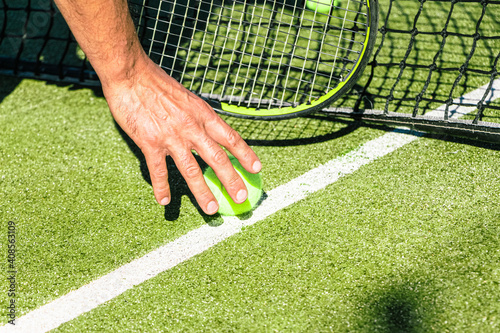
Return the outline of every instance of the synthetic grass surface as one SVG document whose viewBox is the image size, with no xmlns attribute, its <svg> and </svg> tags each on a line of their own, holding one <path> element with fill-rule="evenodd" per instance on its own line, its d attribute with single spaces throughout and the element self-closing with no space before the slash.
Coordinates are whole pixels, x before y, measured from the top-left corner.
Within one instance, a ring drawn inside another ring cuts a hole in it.
<svg viewBox="0 0 500 333">
<path fill-rule="evenodd" d="M 170 180 L 174 197 L 171 204 L 165 209 L 156 204 L 142 157 L 135 147 L 121 135 L 114 123 L 104 100 L 89 89 L 74 89 L 70 86 L 58 86 L 30 80 L 19 80 L 0 76 L 0 84 L 3 100 L 0 104 L 0 132 L 4 134 L 0 143 L 0 220 L 6 233 L 8 220 L 16 222 L 17 227 L 18 305 L 18 315 L 28 312 L 81 286 L 154 249 L 206 223 L 218 224 L 198 210 L 187 187 L 174 167 L 170 168 Z M 271 189 L 337 156 L 341 155 L 382 134 L 381 130 L 360 127 L 352 122 L 340 123 L 320 118 L 306 118 L 280 122 L 255 122 L 227 120 L 254 145 L 265 166 L 262 174 L 266 188 Z M 6 323 L 7 281 L 2 278 L 0 293 L 1 320 Z M 6 261 L 1 261 L 2 274 L 6 274 Z M 6 242 L 0 241 L 0 251 L 4 251 Z"/>
<path fill-rule="evenodd" d="M 58 332 L 101 331 L 118 331 L 295 332 L 317 332 L 322 331 L 345 332 L 497 332 L 500 326 L 500 242 L 498 236 L 500 229 L 500 211 L 495 193 L 500 193 L 498 146 L 480 146 L 424 138 L 364 167 L 327 188 L 251 227 L 200 255 L 150 280 L 92 311 L 59 327 Z"/>
</svg>

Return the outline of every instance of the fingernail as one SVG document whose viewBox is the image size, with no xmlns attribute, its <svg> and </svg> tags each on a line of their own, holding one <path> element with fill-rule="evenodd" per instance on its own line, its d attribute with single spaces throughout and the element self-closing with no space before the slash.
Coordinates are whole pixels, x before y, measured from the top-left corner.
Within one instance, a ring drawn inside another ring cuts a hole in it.
<svg viewBox="0 0 500 333">
<path fill-rule="evenodd" d="M 255 172 L 259 172 L 261 170 L 262 166 L 261 162 L 260 161 L 256 161 L 255 163 L 254 161 L 253 167 L 253 171 Z"/>
<path fill-rule="evenodd" d="M 170 198 L 168 197 L 164 197 L 166 198 L 163 198 L 160 202 L 161 205 L 165 206 L 169 204 L 170 200 Z"/>
<path fill-rule="evenodd" d="M 207 212 L 210 214 L 215 214 L 217 212 L 218 208 L 218 206 L 216 202 L 215 201 L 211 201 L 208 205 L 207 208 Z"/>
<path fill-rule="evenodd" d="M 241 203 L 245 201 L 247 197 L 247 191 L 242 189 L 243 190 L 238 191 L 236 198 L 238 203 Z"/>
</svg>

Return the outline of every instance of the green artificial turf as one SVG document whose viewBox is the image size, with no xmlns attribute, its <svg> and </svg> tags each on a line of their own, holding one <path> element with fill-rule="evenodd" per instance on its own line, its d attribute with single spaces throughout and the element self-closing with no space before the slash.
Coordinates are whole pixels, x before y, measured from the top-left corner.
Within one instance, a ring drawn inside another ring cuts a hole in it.
<svg viewBox="0 0 500 333">
<path fill-rule="evenodd" d="M 340 180 L 327 188 L 251 227 L 198 256 L 152 279 L 88 313 L 61 326 L 56 332 L 102 331 L 225 332 L 449 332 L 496 332 L 500 327 L 500 239 L 500 208 L 495 194 L 500 192 L 498 146 L 476 146 L 466 143 L 428 139 L 420 139 Z"/>
</svg>

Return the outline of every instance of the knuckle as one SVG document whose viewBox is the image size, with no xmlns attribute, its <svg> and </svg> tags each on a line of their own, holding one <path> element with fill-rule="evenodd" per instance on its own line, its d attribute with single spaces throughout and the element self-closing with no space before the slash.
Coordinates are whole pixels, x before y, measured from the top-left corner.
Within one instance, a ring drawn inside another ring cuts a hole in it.
<svg viewBox="0 0 500 333">
<path fill-rule="evenodd" d="M 144 136 L 141 141 L 139 147 L 141 150 L 147 161 L 147 163 L 153 167 L 157 167 L 161 165 L 162 161 L 160 156 L 166 156 L 168 152 L 164 147 L 160 146 L 156 143 L 156 138 L 149 136 Z"/>
<path fill-rule="evenodd" d="M 198 166 L 190 165 L 185 169 L 186 177 L 190 179 L 193 179 L 198 177 L 201 173 L 200 169 Z"/>
<path fill-rule="evenodd" d="M 166 169 L 160 168 L 155 168 L 151 173 L 153 178 L 158 179 L 163 179 L 168 177 L 168 172 Z"/>
<path fill-rule="evenodd" d="M 201 143 L 201 146 L 204 146 L 208 148 L 209 149 L 214 150 L 219 149 L 219 146 L 214 142 L 212 138 L 211 139 L 208 135 L 202 134 L 201 133 L 197 139 L 198 142 Z"/>
<path fill-rule="evenodd" d="M 254 158 L 255 156 L 255 155 L 252 149 L 248 146 L 246 146 L 243 150 L 242 154 L 242 158 L 245 160 L 250 160 Z"/>
<path fill-rule="evenodd" d="M 183 126 L 188 129 L 193 129 L 198 127 L 198 124 L 196 120 L 192 115 L 188 114 L 184 114 L 182 118 L 182 126 Z"/>
<path fill-rule="evenodd" d="M 169 187 L 167 186 L 161 186 L 163 187 L 156 186 L 158 187 L 154 187 L 153 189 L 155 197 L 160 200 L 164 198 L 165 196 L 169 191 Z"/>
<path fill-rule="evenodd" d="M 230 147 L 236 147 L 240 142 L 241 138 L 239 134 L 234 129 L 230 128 L 227 132 L 226 134 L 226 138 Z"/>
<path fill-rule="evenodd" d="M 198 193 L 197 198 L 198 196 L 197 201 L 200 203 L 207 203 L 212 200 L 213 196 L 213 194 L 212 193 L 208 187 L 206 189 L 202 189 L 201 192 Z"/>
<path fill-rule="evenodd" d="M 193 179 L 197 177 L 201 174 L 201 170 L 197 164 L 193 162 L 194 158 L 189 154 L 184 154 L 179 158 L 180 166 L 184 171 L 185 177 L 189 179 Z"/>
<path fill-rule="evenodd" d="M 137 132 L 138 127 L 137 122 L 137 115 L 134 113 L 127 113 L 126 118 L 126 123 L 132 135 L 135 135 Z"/>
<path fill-rule="evenodd" d="M 216 164 L 221 165 L 225 163 L 228 159 L 227 155 L 225 151 L 221 149 L 218 149 L 213 155 L 213 159 Z"/>
<path fill-rule="evenodd" d="M 242 182 L 239 176 L 235 172 L 235 175 L 231 176 L 228 180 L 228 184 L 231 189 L 236 189 L 240 188 L 240 186 Z"/>
</svg>

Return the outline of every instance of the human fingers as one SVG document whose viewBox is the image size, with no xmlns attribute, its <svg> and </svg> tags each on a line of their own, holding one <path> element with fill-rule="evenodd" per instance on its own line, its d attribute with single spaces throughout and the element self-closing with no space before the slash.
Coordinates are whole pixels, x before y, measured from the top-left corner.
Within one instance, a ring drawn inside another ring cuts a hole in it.
<svg viewBox="0 0 500 333">
<path fill-rule="evenodd" d="M 172 152 L 171 155 L 176 165 L 191 191 L 200 207 L 206 214 L 211 215 L 215 214 L 219 208 L 217 201 L 206 183 L 199 165 L 190 150 L 184 150 L 186 151 Z"/>
<path fill-rule="evenodd" d="M 155 197 L 157 201 L 160 205 L 169 205 L 171 198 L 170 188 L 168 180 L 168 171 L 166 163 L 166 155 L 161 153 L 156 152 L 154 153 L 150 152 L 148 153 L 144 153 L 150 176 L 154 192 Z"/>
<path fill-rule="evenodd" d="M 205 135 L 205 136 L 196 142 L 195 149 L 207 164 L 211 166 L 224 187 L 235 203 L 242 203 L 247 199 L 248 193 L 246 186 L 240 176 L 236 171 L 227 154 L 214 140 Z"/>
<path fill-rule="evenodd" d="M 248 171 L 252 173 L 257 173 L 261 171 L 262 165 L 257 155 L 240 136 L 237 131 L 232 128 L 219 117 L 217 116 L 209 121 L 205 127 L 210 136 L 217 142 L 228 150 L 232 155 L 236 157 L 243 167 Z"/>
</svg>

